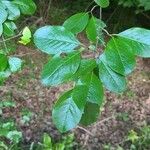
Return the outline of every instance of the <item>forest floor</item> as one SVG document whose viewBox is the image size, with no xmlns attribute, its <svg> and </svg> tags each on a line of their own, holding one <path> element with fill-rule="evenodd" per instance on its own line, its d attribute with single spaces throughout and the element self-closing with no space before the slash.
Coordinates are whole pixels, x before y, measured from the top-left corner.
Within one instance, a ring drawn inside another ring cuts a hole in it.
<svg viewBox="0 0 150 150">
<path fill-rule="evenodd" d="M 24 63 L 23 70 L 17 74 L 14 75 L 9 78 L 4 86 L 0 91 L 0 99 L 10 99 L 16 102 L 16 107 L 4 111 L 4 116 L 11 116 L 16 119 L 19 129 L 23 132 L 24 140 L 24 144 L 30 143 L 32 141 L 39 141 L 41 138 L 44 132 L 46 132 L 51 135 L 51 137 L 57 140 L 62 136 L 55 127 L 53 123 L 52 124 L 51 113 L 52 107 L 55 101 L 63 91 L 68 89 L 71 87 L 67 84 L 57 87 L 47 88 L 42 86 L 40 82 L 40 74 L 43 64 L 47 61 L 47 56 L 39 52 L 40 51 L 30 49 L 26 47 L 20 46 L 17 51 L 16 54 L 24 59 Z M 137 129 L 145 124 L 150 124 L 150 69 L 147 63 L 146 65 L 142 59 L 138 59 L 136 68 L 134 72 L 128 77 L 128 86 L 127 90 L 123 93 L 118 95 L 110 92 L 106 90 L 105 95 L 106 102 L 99 119 L 96 123 L 88 127 L 78 127 L 70 132 L 75 132 L 76 141 L 80 146 L 82 150 L 103 150 L 104 144 L 110 144 L 114 146 L 120 144 L 125 146 L 124 142 L 129 132 L 129 131 Z M 26 124 L 21 123 L 22 114 L 21 112 L 25 109 L 32 113 L 32 116 L 30 122 Z"/>
</svg>

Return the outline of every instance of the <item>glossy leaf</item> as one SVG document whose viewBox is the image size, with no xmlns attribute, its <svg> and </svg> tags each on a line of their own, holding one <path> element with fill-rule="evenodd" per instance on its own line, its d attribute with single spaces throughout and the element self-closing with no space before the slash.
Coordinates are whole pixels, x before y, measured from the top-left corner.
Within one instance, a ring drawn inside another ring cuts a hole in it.
<svg viewBox="0 0 150 150">
<path fill-rule="evenodd" d="M 81 79 L 79 79 L 79 83 L 80 82 L 84 85 L 86 85 L 88 90 L 87 101 L 93 103 L 100 105 L 102 104 L 103 100 L 104 93 L 103 91 L 103 87 L 100 81 L 97 76 L 93 73 L 89 73 L 81 77 Z"/>
<path fill-rule="evenodd" d="M 15 33 L 14 29 L 15 31 L 17 27 L 16 26 L 14 23 L 15 22 L 10 21 L 6 21 L 5 23 L 4 21 L 3 28 L 4 32 L 3 30 L 4 34 L 4 35 L 9 36 L 13 36 Z"/>
<path fill-rule="evenodd" d="M 84 111 L 84 115 L 83 113 L 82 118 L 80 122 L 80 123 L 84 125 L 88 125 L 95 122 L 97 119 L 99 115 L 100 107 L 102 106 L 104 93 L 102 84 L 101 83 L 97 76 L 93 73 L 89 73 L 84 76 L 82 77 L 81 78 L 78 82 L 81 82 L 82 84 L 87 86 L 87 101 Z"/>
<path fill-rule="evenodd" d="M 6 55 L 2 54 L 0 54 L 0 71 L 5 71 L 3 70 L 7 69 L 8 64 L 8 60 Z"/>
<path fill-rule="evenodd" d="M 111 68 L 113 70 L 120 74 L 125 75 L 126 75 L 132 72 L 135 66 L 135 56 L 133 51 L 132 50 L 130 44 L 125 41 L 121 38 L 112 38 L 108 43 L 105 51 L 106 59 L 108 64 Z"/>
<path fill-rule="evenodd" d="M 113 92 L 119 93 L 123 92 L 126 88 L 126 81 L 125 77 L 119 74 L 114 71 L 108 66 L 107 61 L 105 55 L 106 54 L 102 54 L 99 59 L 98 61 L 99 71 L 99 76 L 102 82 L 107 89 Z"/>
<path fill-rule="evenodd" d="M 3 26 L 1 22 L 0 24 L 0 37 L 2 35 L 3 31 Z"/>
<path fill-rule="evenodd" d="M 105 8 L 109 6 L 109 0 L 94 0 L 100 7 Z"/>
<path fill-rule="evenodd" d="M 5 9 L 5 5 L 1 2 L 0 3 L 0 24 L 2 24 L 7 18 L 8 13 L 7 12 Z"/>
<path fill-rule="evenodd" d="M 22 13 L 23 14 L 27 15 L 31 15 L 34 14 L 35 10 L 36 10 L 36 6 L 34 2 L 32 1 L 34 0 L 14 0 L 13 3 L 18 6 Z"/>
<path fill-rule="evenodd" d="M 126 30 L 118 34 L 117 36 L 120 36 L 133 42 L 131 43 L 130 44 L 131 48 L 132 48 L 136 55 L 143 57 L 150 57 L 150 30 L 145 29 L 141 28 L 132 28 L 127 30 Z"/>
<path fill-rule="evenodd" d="M 16 72 L 20 70 L 22 66 L 22 60 L 18 58 L 14 57 L 10 57 L 9 60 L 9 67 L 11 72 Z"/>
<path fill-rule="evenodd" d="M 96 18 L 93 16 L 92 15 L 91 19 L 90 19 L 86 29 L 86 33 L 88 38 L 91 42 L 96 43 L 97 41 L 97 40 L 101 43 L 105 42 L 103 40 L 103 38 L 102 29 L 106 27 L 106 25 L 102 22 L 104 21 L 100 21 L 102 20 Z"/>
<path fill-rule="evenodd" d="M 65 21 L 63 25 L 65 28 L 75 34 L 79 33 L 83 31 L 87 25 L 89 17 L 88 13 L 80 13 L 76 14 L 72 16 Z"/>
<path fill-rule="evenodd" d="M 77 70 L 80 64 L 80 53 L 78 52 L 73 52 L 68 54 L 64 57 L 58 56 L 54 56 L 44 67 L 42 73 L 42 83 L 47 86 L 54 86 L 62 83 L 70 79 Z"/>
<path fill-rule="evenodd" d="M 52 113 L 52 117 L 55 124 L 59 130 L 61 132 L 65 132 L 77 126 L 81 119 L 86 101 L 86 90 L 85 86 L 79 85 L 81 86 L 78 86 L 74 89 L 70 91 L 69 91 L 62 95 L 56 103 L 53 109 Z"/>
<path fill-rule="evenodd" d="M 96 66 L 96 61 L 93 59 L 82 59 L 79 67 L 77 71 L 73 76 L 72 78 L 75 79 L 77 79 L 82 76 L 86 74 L 85 73 L 91 72 Z"/>
<path fill-rule="evenodd" d="M 18 7 L 17 5 L 16 7 L 16 5 L 11 2 L 13 1 L 3 0 L 2 3 L 6 6 L 8 13 L 8 19 L 11 20 L 16 20 L 20 15 L 20 11 Z"/>
<path fill-rule="evenodd" d="M 79 42 L 73 34 L 69 31 L 64 28 L 65 27 L 59 26 L 46 26 L 37 30 L 34 35 L 34 42 L 37 47 L 42 51 L 49 54 L 56 54 L 62 52 L 69 52 L 78 47 L 80 43 Z"/>
</svg>

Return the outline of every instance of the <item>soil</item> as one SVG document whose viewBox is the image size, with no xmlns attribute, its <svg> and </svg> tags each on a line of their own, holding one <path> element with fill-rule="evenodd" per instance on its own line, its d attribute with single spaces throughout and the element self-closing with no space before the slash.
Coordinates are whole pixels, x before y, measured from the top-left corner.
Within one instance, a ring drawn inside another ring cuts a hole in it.
<svg viewBox="0 0 150 150">
<path fill-rule="evenodd" d="M 16 102 L 16 107 L 4 111 L 4 116 L 12 116 L 16 121 L 19 128 L 23 133 L 24 139 L 23 144 L 25 149 L 27 149 L 26 145 L 34 141 L 36 142 L 40 140 L 44 132 L 46 132 L 51 135 L 51 137 L 58 141 L 62 136 L 52 123 L 51 114 L 52 107 L 55 101 L 59 96 L 63 92 L 70 88 L 70 84 L 66 84 L 56 87 L 49 88 L 41 86 L 40 79 L 40 73 L 42 69 L 43 64 L 47 61 L 48 57 L 44 54 L 34 49 L 34 50 L 26 47 L 20 46 L 17 51 L 16 55 L 24 59 L 24 63 L 23 70 L 16 74 L 11 76 L 6 82 L 3 87 L 0 88 L 0 100 L 6 100 L 10 99 Z M 106 90 L 105 95 L 105 104 L 98 121 L 94 124 L 88 127 L 83 127 L 79 126 L 71 131 L 75 133 L 76 141 L 81 149 L 90 150 L 103 150 L 103 144 L 110 144 L 114 146 L 119 144 L 125 147 L 124 141 L 130 130 L 139 128 L 145 124 L 150 124 L 150 66 L 141 59 L 137 58 L 137 65 L 135 70 L 128 78 L 128 85 L 127 90 L 123 93 L 118 95 L 110 92 Z M 33 113 L 31 120 L 28 124 L 23 124 L 21 121 L 21 111 L 26 108 Z M 127 119 L 125 120 L 118 117 L 119 114 L 127 114 Z"/>
</svg>

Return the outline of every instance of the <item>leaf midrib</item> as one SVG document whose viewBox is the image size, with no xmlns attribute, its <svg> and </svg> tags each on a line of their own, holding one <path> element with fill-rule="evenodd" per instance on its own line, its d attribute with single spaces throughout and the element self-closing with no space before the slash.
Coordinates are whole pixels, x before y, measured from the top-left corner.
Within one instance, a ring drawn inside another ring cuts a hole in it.
<svg viewBox="0 0 150 150">
<path fill-rule="evenodd" d="M 75 39 L 72 40 L 70 37 L 71 41 L 63 40 L 65 39 L 62 40 L 50 38 L 52 36 L 50 36 L 47 38 L 42 37 L 40 38 L 47 41 L 48 40 L 56 42 L 61 42 L 74 44 L 79 45 L 81 43 Z M 37 37 L 37 39 L 38 39 L 38 38 Z"/>
<path fill-rule="evenodd" d="M 139 44 L 150 46 L 150 44 L 148 45 L 147 43 L 143 43 L 143 42 L 137 40 L 130 37 L 126 37 L 125 35 L 117 34 L 117 36 L 124 38 L 130 41 L 133 41 L 137 43 L 141 43 Z"/>
<path fill-rule="evenodd" d="M 58 72 L 56 71 L 61 68 L 65 63 L 69 61 L 74 57 L 78 55 L 79 55 L 79 51 L 78 53 L 73 55 L 74 56 L 69 57 L 69 59 L 68 59 L 59 65 L 51 74 L 51 75 L 47 77 L 48 79 L 52 77 L 51 76 L 52 76 L 56 73 L 54 72 Z"/>
<path fill-rule="evenodd" d="M 116 48 L 120 59 L 121 61 L 122 66 L 124 70 L 124 74 L 126 72 L 125 69 L 125 67 L 123 63 L 122 57 L 120 53 L 119 49 L 114 38 L 112 38 Z"/>
<path fill-rule="evenodd" d="M 109 73 L 115 84 L 119 87 L 118 83 L 116 81 L 111 74 L 109 70 L 109 69 L 106 68 L 110 66 L 107 66 L 107 64 L 104 64 L 106 63 L 101 60 L 102 63 L 105 67 L 107 72 Z M 112 68 L 110 68 L 110 69 L 111 69 Z M 113 70 L 112 69 L 112 71 L 113 71 Z"/>
<path fill-rule="evenodd" d="M 79 19 L 80 20 L 69 29 L 72 30 L 73 30 L 75 26 L 77 26 L 82 19 L 88 14 L 86 13 Z M 65 25 L 64 26 L 65 28 Z"/>
</svg>

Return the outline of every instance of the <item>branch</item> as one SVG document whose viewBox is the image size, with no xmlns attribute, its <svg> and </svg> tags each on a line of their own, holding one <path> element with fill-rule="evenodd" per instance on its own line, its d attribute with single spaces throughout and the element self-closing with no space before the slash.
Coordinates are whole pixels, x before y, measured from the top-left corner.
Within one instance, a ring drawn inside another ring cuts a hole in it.
<svg viewBox="0 0 150 150">
<path fill-rule="evenodd" d="M 80 126 L 77 126 L 77 128 L 82 130 L 89 134 L 89 135 L 94 136 L 91 132 L 84 128 Z"/>
<path fill-rule="evenodd" d="M 22 30 L 19 34 L 9 38 L 5 39 L 4 38 L 1 42 L 0 40 L 0 43 L 5 43 L 3 42 L 9 41 L 18 37 L 22 35 Z M 3 36 L 2 37 L 3 39 Z"/>
</svg>

